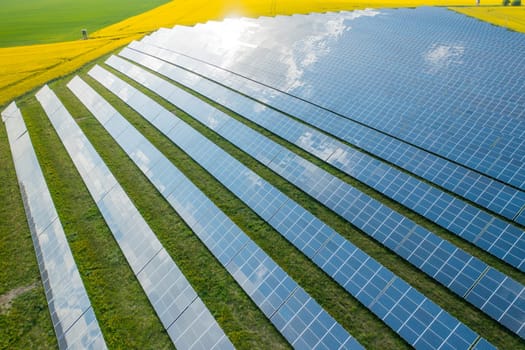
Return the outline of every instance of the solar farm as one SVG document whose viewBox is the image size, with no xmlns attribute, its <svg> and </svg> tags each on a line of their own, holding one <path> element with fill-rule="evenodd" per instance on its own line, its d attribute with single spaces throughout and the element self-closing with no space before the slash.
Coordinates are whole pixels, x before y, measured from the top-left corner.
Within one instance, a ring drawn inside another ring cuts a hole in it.
<svg viewBox="0 0 525 350">
<path fill-rule="evenodd" d="M 7 203 L 1 211 L 0 348 L 286 349 L 525 349 L 525 35 L 442 7 L 390 8 L 253 17 L 237 17 L 163 28 L 147 34 L 61 78 L 50 81 L 0 107 L 4 127 L 0 128 L 0 197 Z"/>
</svg>

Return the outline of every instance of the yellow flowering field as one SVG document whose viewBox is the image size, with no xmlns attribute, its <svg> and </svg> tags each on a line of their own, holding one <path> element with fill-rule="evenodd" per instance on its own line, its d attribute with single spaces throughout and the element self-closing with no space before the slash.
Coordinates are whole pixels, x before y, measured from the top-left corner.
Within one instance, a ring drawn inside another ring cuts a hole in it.
<svg viewBox="0 0 525 350">
<path fill-rule="evenodd" d="M 481 6 L 477 7 L 457 7 L 452 9 L 455 11 L 501 26 L 525 33 L 525 7 L 523 6 L 518 7 L 506 6 L 507 7 L 499 6 Z"/>
<path fill-rule="evenodd" d="M 475 0 L 359 0 L 355 1 L 345 0 L 227 0 L 220 1 L 199 0 L 176 0 L 93 33 L 87 41 L 82 40 L 44 45 L 25 46 L 0 49 L 0 106 L 52 79 L 71 73 L 88 62 L 161 27 L 171 27 L 177 24 L 191 25 L 229 16 L 264 16 L 285 15 L 297 13 L 336 11 L 369 8 L 431 6 L 463 6 L 452 8 L 457 11 L 499 25 L 525 32 L 525 12 L 523 8 L 497 6 L 502 2 L 498 0 L 482 0 L 482 6 L 475 8 Z"/>
<path fill-rule="evenodd" d="M 22 48 L 18 47 L 8 48 L 2 49 L 2 62 L 0 65 L 0 76 L 2 76 L 0 83 L 0 88 L 4 88 L 9 85 L 18 80 L 23 80 L 29 76 L 52 68 L 57 65 L 74 59 L 98 48 L 101 44 L 101 40 L 90 40 L 81 42 L 66 42 L 54 45 L 39 45 L 27 46 Z"/>
<path fill-rule="evenodd" d="M 0 49 L 0 105 L 4 104 L 17 97 L 55 78 L 71 73 L 85 64 L 115 49 L 128 43 L 133 37 L 111 40 L 105 39 L 68 42 L 52 44 L 28 46 Z"/>
</svg>

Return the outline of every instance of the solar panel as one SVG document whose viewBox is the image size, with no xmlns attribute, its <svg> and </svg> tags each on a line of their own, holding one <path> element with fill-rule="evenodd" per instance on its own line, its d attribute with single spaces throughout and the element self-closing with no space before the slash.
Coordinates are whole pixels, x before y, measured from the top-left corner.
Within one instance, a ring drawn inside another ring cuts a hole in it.
<svg viewBox="0 0 525 350">
<path fill-rule="evenodd" d="M 170 115 L 168 111 L 160 117 L 151 110 L 142 112 L 143 117 L 155 126 L 191 157 L 202 166 L 286 238 L 343 287 L 390 326 L 410 344 L 417 347 L 421 344 L 430 344 L 431 348 L 438 344 L 442 345 L 452 341 L 458 348 L 467 348 L 478 340 L 479 336 L 463 325 L 417 291 L 342 237 L 325 224 L 246 167 L 174 115 Z M 118 78 L 96 65 L 88 74 L 112 91 L 135 110 L 140 108 L 135 99 L 119 94 L 118 89 L 114 89 L 111 83 Z M 392 311 L 393 305 L 385 306 L 383 298 L 400 288 L 405 292 L 396 296 L 395 301 L 403 305 L 406 315 L 401 323 L 394 323 L 384 316 Z M 162 119 L 176 120 L 177 128 L 164 129 Z M 449 315 L 442 320 L 436 319 L 442 315 Z M 438 334 L 441 329 L 446 329 L 446 333 Z"/>
<path fill-rule="evenodd" d="M 172 86 L 172 91 L 167 100 L 200 121 L 201 116 L 214 115 L 219 127 L 214 129 L 221 135 L 248 154 L 259 154 L 267 149 L 273 152 L 274 147 L 281 147 L 280 152 L 265 165 L 319 201 L 357 227 L 468 301 L 471 297 L 465 293 L 481 282 L 479 277 L 494 269 L 389 208 L 285 148 L 281 146 L 273 146 L 274 142 L 179 88 Z M 508 307 L 507 312 L 524 315 L 525 298 L 522 294 L 523 286 L 512 279 L 515 288 L 514 292 L 503 296 Z M 132 79 L 137 70 L 131 73 L 131 64 L 113 55 L 106 63 Z M 503 320 L 493 314 L 489 300 L 479 308 L 499 321 Z M 160 78 L 143 70 L 140 74 L 141 79 L 149 80 L 150 84 Z M 245 133 L 244 139 L 251 139 L 250 145 L 238 141 L 237 135 Z M 209 124 L 209 118 L 204 117 L 202 121 L 205 125 Z M 507 322 L 506 327 L 514 327 L 513 323 Z M 496 274 L 506 277 L 501 272 L 494 270 Z"/>
<path fill-rule="evenodd" d="M 409 141 L 474 168 L 514 184 L 523 183 L 522 173 L 523 155 L 507 155 L 523 148 L 523 132 L 519 131 L 513 138 L 513 128 L 520 124 L 520 98 L 516 91 L 524 88 L 518 81 L 520 68 L 513 72 L 503 71 L 490 60 L 488 68 L 479 69 L 479 58 L 487 54 L 480 42 L 491 47 L 491 55 L 520 55 L 509 42 L 520 46 L 521 37 L 515 33 L 498 32 L 505 44 L 498 48 L 486 42 L 498 31 L 486 24 L 466 20 L 461 16 L 438 9 L 419 9 L 415 11 L 399 10 L 394 11 L 382 10 L 379 16 L 339 21 L 340 28 L 352 28 L 331 39 L 314 48 L 309 41 L 327 35 L 325 23 L 330 22 L 331 17 L 306 27 L 305 23 L 314 23 L 314 19 L 305 19 L 303 23 L 282 27 L 262 24 L 241 38 L 240 42 L 254 44 L 250 51 L 239 45 L 234 46 L 235 55 L 212 55 L 206 51 L 218 52 L 224 44 L 217 29 L 214 33 L 194 31 L 191 44 L 179 41 L 171 41 L 172 49 L 240 73 L 287 92 L 287 79 L 297 78 L 292 94 L 308 100 Z M 278 36 L 279 40 L 266 40 L 276 27 L 287 33 L 296 33 L 292 40 Z M 462 42 L 459 46 L 434 43 L 434 38 Z M 484 147 L 468 146 L 460 142 L 482 143 Z M 424 28 L 422 18 L 432 18 L 431 24 Z M 411 33 L 406 32 L 404 23 L 411 23 Z M 479 92 L 481 86 L 492 91 Z M 203 42 L 212 42 L 204 48 Z M 315 57 L 314 63 L 307 57 Z M 388 15 L 389 20 L 380 20 Z M 278 74 L 267 74 L 270 70 Z"/>
<path fill-rule="evenodd" d="M 511 71 L 494 63 L 524 54 L 523 50 L 515 52 L 514 47 L 523 47 L 523 37 L 519 34 L 505 31 L 442 9 L 426 8 L 415 10 L 382 10 L 374 17 L 361 17 L 349 20 L 342 16 L 335 31 L 330 17 L 291 21 L 284 25 L 261 24 L 240 38 L 241 45 L 231 45 L 229 54 L 220 54 L 228 47 L 218 29 L 212 33 L 194 30 L 191 43 L 176 40 L 176 51 L 218 65 L 315 103 L 407 141 L 523 189 L 523 155 L 524 123 L 520 121 L 524 109 L 520 91 L 525 87 L 520 79 L 523 69 L 521 62 Z M 291 39 L 287 36 L 271 36 L 278 28 L 281 32 L 294 33 Z M 254 45 L 248 49 L 244 43 Z"/>
<path fill-rule="evenodd" d="M 362 302 L 368 306 L 374 297 L 378 299 L 383 293 L 388 293 L 389 289 L 386 282 L 395 280 L 391 272 L 385 269 L 369 257 L 364 268 L 361 264 L 355 264 L 352 259 L 338 261 L 341 257 L 341 252 L 345 252 L 347 258 L 351 255 L 366 255 L 334 232 L 317 219 L 283 195 L 276 189 L 197 133 L 183 122 L 177 122 L 177 127 L 169 132 L 158 126 L 159 118 L 155 118 L 154 114 L 145 112 L 144 116 L 211 173 L 261 216 L 310 258 L 314 258 L 318 254 L 331 255 L 327 260 L 325 256 L 317 264 Z M 104 84 L 110 74 L 96 66 L 89 74 Z M 375 271 L 372 275 L 382 276 L 378 281 L 372 280 L 368 282 L 364 274 L 358 270 L 360 266 L 365 271 Z M 328 268 L 324 269 L 324 265 L 328 266 L 335 265 L 346 270 L 347 275 L 342 274 L 338 275 Z M 429 327 L 427 336 L 422 335 L 418 341 L 425 342 L 433 334 L 432 326 Z M 130 106 L 135 107 L 135 100 L 121 96 Z M 346 287 L 353 280 L 356 290 Z M 414 339 L 408 338 L 409 343 L 415 345 Z M 412 310 L 408 313 L 413 315 L 416 310 Z M 440 311 L 439 306 L 432 311 Z M 432 308 L 436 305 L 429 301 Z M 172 115 L 171 119 L 179 119 Z M 442 337 L 440 344 L 445 342 Z M 470 344 L 466 339 L 464 344 Z M 400 285 L 407 285 L 404 281 Z M 393 328 L 399 332 L 400 328 Z M 267 201 L 269 196 L 272 202 Z M 417 297 L 422 295 L 416 292 Z M 476 339 L 472 337 L 470 342 Z M 371 293 L 372 298 L 368 297 Z"/>
<path fill-rule="evenodd" d="M 352 148 L 280 113 L 255 102 L 250 99 L 197 76 L 193 74 L 149 56 L 125 49 L 121 55 L 158 72 L 169 78 L 198 92 L 303 149 L 418 213 L 524 272 L 525 266 L 525 232 L 483 211 L 382 162 L 366 154 Z M 240 135 L 229 126 L 230 135 Z M 268 157 L 273 160 L 274 151 Z M 248 136 L 246 141 L 237 140 L 244 143 L 250 140 Z"/>
<path fill-rule="evenodd" d="M 233 346 L 210 313 L 202 304 L 198 296 L 189 283 L 158 240 L 155 235 L 76 123 L 57 97 L 48 87 L 44 86 L 36 95 L 74 163 L 123 253 L 175 345 L 190 348 L 203 348 L 232 349 Z M 198 316 L 200 328 L 204 327 L 205 332 L 193 333 L 189 330 L 194 324 L 185 321 L 185 313 L 189 313 L 193 319 Z M 122 131 L 122 126 L 108 120 L 114 132 Z M 199 311 L 197 316 L 193 310 L 195 306 Z M 69 86 L 74 89 L 76 85 L 72 82 Z M 86 98 L 94 98 L 86 93 Z M 104 110 L 99 104 L 97 108 Z"/>
<path fill-rule="evenodd" d="M 284 271 L 171 163 L 128 122 L 88 85 L 76 76 L 68 86 L 103 125 L 110 134 L 151 181 L 183 219 L 223 265 L 243 289 L 292 346 L 299 348 L 337 348 L 362 349 L 361 345 L 342 327 Z M 152 103 L 143 96 L 139 97 L 136 90 L 130 97 L 139 109 L 142 103 Z M 126 126 L 114 129 L 106 127 L 113 124 Z M 105 113 L 101 113 L 97 105 L 105 105 Z M 154 173 L 165 174 L 168 177 L 155 177 Z M 177 126 L 170 129 L 177 131 L 181 122 L 176 122 Z M 168 116 L 160 113 L 153 117 Z M 107 115 L 112 115 L 111 119 L 107 120 Z M 129 141 L 133 133 L 133 142 Z M 169 177 L 175 180 L 165 180 Z"/>
<path fill-rule="evenodd" d="M 525 224 L 525 214 L 519 212 L 525 207 L 525 193 L 517 190 L 467 169 L 457 164 L 449 162 L 433 154 L 417 148 L 358 123 L 347 120 L 340 116 L 299 99 L 229 72 L 165 49 L 159 48 L 157 43 L 152 42 L 155 46 L 146 44 L 152 40 L 143 40 L 143 42 L 134 42 L 128 47 L 163 59 L 198 73 L 268 104 L 346 141 L 351 143 L 430 181 L 471 201 L 519 223 Z M 122 53 L 130 54 L 127 50 Z"/>
<path fill-rule="evenodd" d="M 13 101 L 2 113 L 2 118 L 5 124 L 25 210 L 35 249 L 37 260 L 54 329 L 57 337 L 59 348 L 64 349 L 70 348 L 101 349 L 107 348 L 102 334 L 72 254 L 69 245 L 39 164 L 21 113 Z"/>
</svg>

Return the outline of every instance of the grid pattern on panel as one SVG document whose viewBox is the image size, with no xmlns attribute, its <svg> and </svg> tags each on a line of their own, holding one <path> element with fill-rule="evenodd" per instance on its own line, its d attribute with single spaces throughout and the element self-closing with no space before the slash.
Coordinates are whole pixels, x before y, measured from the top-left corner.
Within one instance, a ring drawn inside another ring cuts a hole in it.
<svg viewBox="0 0 525 350">
<path fill-rule="evenodd" d="M 245 24 L 245 31 L 237 41 L 251 45 L 228 46 L 222 36 L 221 26 L 215 26 L 215 31 L 200 25 L 192 31 L 192 42 L 171 41 L 184 53 L 229 69 L 317 104 L 375 128 L 519 188 L 525 189 L 524 153 L 525 125 L 523 119 L 525 107 L 523 75 L 525 66 L 518 58 L 525 56 L 523 36 L 443 9 L 435 8 L 419 8 L 414 11 L 408 9 L 372 11 L 367 15 L 349 17 L 345 14 L 334 14 L 294 17 L 288 21 L 265 21 L 256 26 Z M 496 63 L 511 59 L 520 62 L 511 67 L 502 68 Z M 280 30 L 294 35 L 275 35 Z M 334 22 L 338 23 L 339 32 L 333 30 Z"/>
<path fill-rule="evenodd" d="M 525 224 L 525 214 L 519 212 L 525 205 L 525 193 L 510 187 L 500 182 L 496 181 L 442 158 L 358 123 L 346 119 L 341 116 L 269 87 L 230 72 L 176 53 L 166 48 L 160 48 L 158 43 L 146 38 L 139 42 L 134 42 L 129 47 L 135 50 L 149 54 L 191 70 L 230 87 L 292 115 L 320 129 L 357 146 L 432 182 L 479 205 L 519 223 Z"/>
<path fill-rule="evenodd" d="M 426 175 L 426 177 L 435 179 L 435 181 L 444 182 L 446 186 L 453 188 L 458 187 L 454 191 L 464 192 L 470 188 L 470 183 L 475 181 L 470 180 L 466 182 L 462 175 L 465 173 L 477 179 L 484 179 L 492 184 L 493 180 L 486 178 L 453 163 L 449 164 L 461 172 L 457 174 L 444 169 L 434 162 L 438 161 L 441 162 L 447 162 L 443 159 L 409 146 L 410 151 L 416 150 L 416 154 L 420 160 L 434 165 L 432 169 L 428 169 L 415 159 L 410 160 L 410 156 L 402 161 L 396 154 L 389 154 L 392 150 L 392 146 L 403 146 L 396 152 L 406 153 L 405 147 L 402 142 L 383 134 L 354 123 L 354 122 L 337 117 L 336 119 L 341 119 L 348 124 L 345 130 L 336 128 L 332 132 L 339 134 L 344 134 L 348 137 L 348 131 L 360 129 L 358 133 L 354 131 L 349 137 L 356 140 L 350 142 L 359 142 L 375 152 L 382 152 L 382 157 L 386 157 L 394 158 L 389 161 L 405 164 L 409 160 L 412 168 Z M 294 115 L 309 117 L 308 114 L 314 114 L 325 125 L 327 116 L 332 118 L 336 115 L 310 104 L 302 103 L 298 100 L 275 90 L 270 93 L 265 93 L 263 97 L 261 94 L 264 88 L 261 84 L 252 91 L 248 94 L 260 97 L 264 99 L 268 99 L 272 104 L 280 104 L 283 109 Z M 502 194 L 502 199 L 496 198 L 495 203 L 491 203 L 494 196 L 484 195 L 484 184 L 477 184 L 480 189 L 479 193 L 466 194 L 476 199 L 481 194 L 484 199 L 480 198 L 482 205 L 489 205 L 497 209 L 504 209 L 509 216 L 511 211 L 515 213 L 521 206 L 514 204 L 509 208 L 498 208 L 499 205 L 507 206 L 510 201 L 503 200 L 510 195 L 507 186 L 502 187 L 506 189 Z M 194 54 L 189 50 L 185 50 L 184 46 L 181 49 L 180 41 L 165 39 L 171 36 L 176 36 L 178 31 L 176 26 L 172 32 L 166 31 L 162 32 L 161 35 L 153 35 L 148 38 L 144 38 L 141 42 L 146 42 L 156 45 L 161 45 L 184 52 L 184 54 Z M 224 77 L 219 81 L 229 84 L 240 84 L 242 89 L 250 89 L 255 86 L 253 81 L 249 82 L 240 80 L 238 75 L 235 79 L 230 78 L 225 79 L 223 70 L 220 74 Z M 202 62 L 194 61 L 182 56 L 177 59 L 182 65 L 193 67 L 200 65 L 197 71 L 202 72 L 213 70 L 210 66 L 204 68 Z M 382 142 L 378 144 L 373 140 L 376 138 L 387 141 L 388 146 Z M 525 195 L 519 190 L 522 201 Z M 503 186 L 501 184 L 495 184 L 496 189 Z M 348 85 L 345 81 L 344 88 L 348 90 Z M 521 223 L 525 222 L 525 218 L 521 217 Z M 525 148 L 523 147 L 511 147 L 514 149 Z M 295 109 L 295 112 L 289 112 L 291 108 Z M 500 191 L 492 191 L 492 193 L 498 194 Z M 177 43 L 176 49 L 174 47 L 173 42 Z M 211 57 L 209 62 L 215 62 Z M 492 144 L 502 144 L 499 141 Z M 365 45 L 371 45 L 368 41 Z M 516 189 L 510 189 L 512 192 Z M 271 51 L 268 55 L 272 55 Z M 362 133 L 366 130 L 366 134 Z M 451 174 L 455 175 L 451 178 Z M 388 105 L 395 105 L 391 103 Z M 417 129 L 419 132 L 419 125 Z M 458 179 L 455 178 L 459 175 Z"/>
<path fill-rule="evenodd" d="M 82 348 L 87 349 L 105 349 L 106 345 L 71 251 L 35 153 L 21 113 L 13 101 L 2 113 L 2 118 L 5 124 L 18 180 L 31 233 L 52 321 L 60 349 Z"/>
<path fill-rule="evenodd" d="M 261 104 L 186 71 L 152 57 L 125 48 L 120 55 L 155 70 L 169 78 L 198 92 L 261 126 L 368 185 L 445 228 L 519 269 L 525 272 L 525 232 L 473 206 L 388 165 L 343 144 L 313 129 Z"/>
<path fill-rule="evenodd" d="M 187 178 L 142 135 L 108 103 L 80 78 L 76 77 L 68 86 L 101 123 L 115 140 L 124 150 L 208 248 L 267 317 L 294 347 L 336 349 L 341 348 L 362 349 L 361 345 L 344 329 L 261 249 L 243 232 Z M 105 83 L 120 96 L 134 101 L 137 110 L 152 113 L 152 118 L 171 131 L 178 132 L 181 122 L 144 95 L 118 79 L 111 78 Z M 289 324 L 302 326 L 299 331 Z M 315 331 L 323 328 L 322 334 Z M 194 319 L 180 318 L 193 322 Z"/>
<path fill-rule="evenodd" d="M 495 274 L 507 278 L 503 274 L 444 240 L 372 198 L 283 147 L 277 144 L 239 122 L 179 88 L 171 86 L 171 94 L 165 85 L 165 91 L 159 90 L 158 95 L 164 94 L 170 102 L 184 110 L 193 117 L 212 129 L 241 149 L 257 159 L 261 159 L 260 155 L 272 151 L 272 155 L 263 158 L 272 160 L 265 163 L 268 167 L 319 201 L 357 227 L 468 301 L 473 298 L 467 292 L 484 281 L 481 277 L 488 271 L 493 270 Z M 525 297 L 521 291 L 525 288 L 513 279 L 508 279 L 513 286 L 508 293 L 500 293 L 497 303 L 505 310 L 503 314 L 512 315 L 512 320 L 505 318 L 493 308 L 493 299 L 487 299 L 480 309 L 519 335 L 525 337 L 522 327 L 525 313 Z M 138 80 L 147 80 L 146 87 L 159 85 L 161 79 L 120 58 L 113 56 L 106 63 L 131 78 L 137 75 Z M 251 140 L 247 144 L 241 140 Z M 209 121 L 212 114 L 213 122 Z"/>
<path fill-rule="evenodd" d="M 105 164 L 76 123 L 57 97 L 48 87 L 44 86 L 36 95 L 80 174 L 119 246 L 149 299 L 161 321 L 176 346 L 183 345 L 187 348 L 211 348 L 215 345 L 219 348 L 229 349 L 234 348 L 207 309 L 203 314 L 199 314 L 206 326 L 213 331 L 196 335 L 187 330 L 193 325 L 185 321 L 184 314 L 190 310 L 193 303 L 199 302 L 199 298 L 186 279 L 163 247 Z M 183 331 L 185 336 L 172 332 L 174 326 Z M 111 128 L 122 131 L 122 126 L 115 122 Z M 78 85 L 73 82 L 68 85 L 72 90 Z M 99 104 L 96 108 L 105 108 Z M 81 90 L 75 90 L 81 94 Z"/>
<path fill-rule="evenodd" d="M 96 65 L 88 74 L 119 96 L 131 107 L 137 110 L 142 109 L 141 115 L 162 132 L 251 208 L 355 297 L 388 324 L 410 344 L 416 347 L 424 344 L 432 349 L 436 344 L 466 349 L 479 340 L 479 336 L 425 297 L 356 247 L 347 241 L 325 224 L 279 191 L 184 122 L 179 120 L 175 129 L 163 128 L 166 124 L 162 119 L 170 120 L 179 119 L 167 111 L 161 116 L 156 115 L 158 105 L 143 109 L 137 99 L 118 93 L 126 84 L 110 73 Z M 391 318 L 384 317 L 391 313 L 396 315 L 404 322 L 393 322 Z M 305 325 L 300 323 L 295 327 L 295 332 L 301 332 Z M 385 304 L 386 299 L 395 301 L 399 306 Z M 267 197 L 272 197 L 273 203 L 267 203 Z M 402 316 L 396 307 L 405 312 Z M 314 328 L 322 334 L 325 330 Z"/>
</svg>

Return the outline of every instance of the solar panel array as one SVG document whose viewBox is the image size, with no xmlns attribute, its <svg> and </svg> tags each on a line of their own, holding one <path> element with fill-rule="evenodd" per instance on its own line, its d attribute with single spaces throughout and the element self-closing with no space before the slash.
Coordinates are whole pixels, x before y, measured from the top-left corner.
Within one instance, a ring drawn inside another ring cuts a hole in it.
<svg viewBox="0 0 525 350">
<path fill-rule="evenodd" d="M 334 281 L 409 344 L 418 349 L 494 349 L 484 336 L 495 341 L 499 331 L 521 343 L 525 340 L 525 171 L 525 37 L 440 8 L 417 8 L 234 19 L 158 31 L 134 43 L 89 71 L 91 86 L 77 76 L 67 84 L 71 97 L 86 107 L 293 348 L 362 349 L 361 344 L 220 209 L 171 162 L 114 107 L 123 102 L 133 109 L 190 158 L 234 195 Z M 57 96 L 46 85 L 36 95 L 172 342 L 177 348 L 232 349 L 233 345 Z M 71 253 L 19 109 L 14 102 L 2 112 L 55 330 L 60 348 L 106 348 L 104 340 Z M 357 230 L 390 250 L 384 260 L 400 257 L 496 321 L 471 319 L 478 311 L 447 310 L 417 290 L 274 186 L 273 181 L 286 182 L 333 212 Z M 463 239 L 471 254 L 401 214 L 410 211 Z M 277 175 L 266 180 L 235 158 L 238 149 Z M 217 145 L 184 121 L 192 118 L 215 134 Z M 407 208 L 398 212 L 375 198 L 388 198 Z M 224 141 L 237 148 L 231 154 L 219 147 Z M 184 110 L 180 118 L 162 105 Z M 122 100 L 113 105 L 106 101 L 112 93 Z M 329 172 L 308 159 L 312 157 L 331 168 Z M 155 94 L 165 100 L 160 105 L 152 98 Z M 296 153 L 297 147 L 310 154 L 304 157 Z M 500 270 L 482 260 L 495 261 Z M 372 197 L 359 188 L 375 191 Z"/>
<path fill-rule="evenodd" d="M 291 115 L 300 120 L 402 168 L 418 176 L 496 213 L 521 224 L 525 224 L 525 193 L 454 163 L 382 133 L 374 129 L 347 119 L 342 116 L 267 86 L 220 68 L 161 47 L 162 43 L 158 43 L 150 38 L 146 38 L 139 42 L 133 42 L 129 48 L 155 56 L 205 76 L 275 108 Z M 165 39 L 169 38 L 168 32 Z"/>
<path fill-rule="evenodd" d="M 136 110 L 147 120 L 208 171 L 324 271 L 405 339 L 411 346 L 432 348 L 435 343 L 450 349 L 467 348 L 475 344 L 488 344 L 471 330 L 369 256 L 342 237 L 332 229 L 213 143 L 151 99 L 97 65 L 88 74 L 94 78 Z M 169 122 L 176 119 L 176 127 L 169 126 Z M 147 76 L 143 76 L 144 81 L 148 81 Z M 130 67 L 123 66 L 124 71 Z"/>
<path fill-rule="evenodd" d="M 512 67 L 501 67 L 500 63 L 525 55 L 522 34 L 507 31 L 503 28 L 493 28 L 473 19 L 467 19 L 439 8 L 423 8 L 417 10 L 384 10 L 374 15 L 362 16 L 343 22 L 335 14 L 311 19 L 312 26 L 303 26 L 304 17 L 295 16 L 289 21 L 268 25 L 271 21 L 257 23 L 246 21 L 245 30 L 234 38 L 240 45 L 233 46 L 215 27 L 198 26 L 192 33 L 192 40 L 177 45 L 177 49 L 191 56 L 219 65 L 336 112 L 521 189 L 525 189 L 525 173 L 523 165 L 523 88 L 524 65 L 519 58 Z M 295 32 L 290 36 L 274 36 L 278 32 Z"/>
<path fill-rule="evenodd" d="M 361 345 L 260 248 L 159 151 L 95 91 L 79 78 L 75 77 L 68 86 L 93 114 L 197 235 L 293 347 L 300 349 L 362 349 Z M 134 101 L 142 110 L 157 111 L 154 115 L 166 129 L 178 133 L 180 129 L 180 120 L 172 118 L 171 114 L 143 95 L 120 81 L 114 80 L 111 86 L 123 95 Z"/>
<path fill-rule="evenodd" d="M 34 246 L 46 297 L 58 343 L 59 349 L 107 349 L 106 344 L 72 254 L 69 245 L 39 164 L 29 135 L 21 113 L 13 101 L 2 113 L 2 119 L 5 124 L 21 193 Z"/>
<path fill-rule="evenodd" d="M 524 338 L 525 299 L 524 286 L 450 243 L 429 231 L 327 172 L 227 115 L 177 87 L 168 85 L 159 78 L 123 60 L 113 56 L 106 63 L 162 96 L 223 137 L 319 201 L 357 227 L 486 313 Z M 493 290 L 495 280 L 500 293 L 487 294 L 486 290 Z"/>
<path fill-rule="evenodd" d="M 144 290 L 171 339 L 177 347 L 191 349 L 233 349 L 233 346 L 215 320 L 182 273 L 158 240 L 155 235 L 79 127 L 57 97 L 48 87 L 44 86 L 36 95 L 82 178 L 134 273 Z"/>
<path fill-rule="evenodd" d="M 366 154 L 356 150 L 320 132 L 250 99 L 174 66 L 166 64 L 156 58 L 125 49 L 120 55 L 152 69 L 224 106 L 281 137 L 377 190 L 452 232 L 521 270 L 525 272 L 525 232 L 467 203 L 421 181 Z M 169 52 L 161 57 L 166 60 Z M 462 217 L 456 214 L 463 213 Z"/>
<path fill-rule="evenodd" d="M 498 214 L 522 224 L 525 224 L 525 214 L 522 210 L 525 206 L 525 193 L 454 163 L 444 159 L 372 129 L 300 99 L 295 98 L 277 90 L 219 68 L 160 47 L 148 37 L 142 41 L 132 43 L 129 47 L 139 51 L 153 55 L 205 76 L 226 85 L 295 117 L 343 140 L 403 168 L 407 171 L 421 177 Z"/>
</svg>

